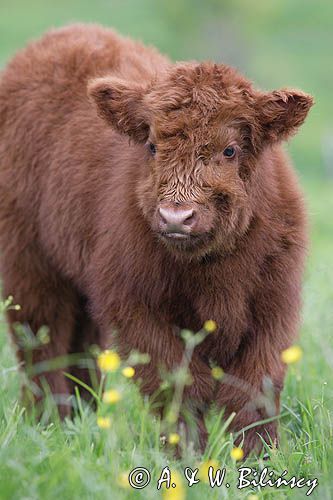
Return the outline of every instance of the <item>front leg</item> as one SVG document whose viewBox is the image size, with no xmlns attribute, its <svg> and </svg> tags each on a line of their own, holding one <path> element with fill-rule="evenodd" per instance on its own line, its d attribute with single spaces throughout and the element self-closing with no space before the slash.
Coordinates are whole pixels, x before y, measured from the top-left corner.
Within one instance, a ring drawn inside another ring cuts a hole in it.
<svg viewBox="0 0 333 500">
<path fill-rule="evenodd" d="M 238 431 L 261 420 L 278 415 L 280 410 L 280 393 L 283 387 L 285 371 L 285 366 L 281 359 L 281 352 L 292 344 L 297 332 L 300 306 L 300 286 L 301 276 L 299 262 L 294 255 L 295 261 L 289 254 L 289 258 L 284 257 L 283 264 L 277 257 L 269 261 L 270 267 L 261 275 L 259 284 L 250 304 L 250 322 L 247 330 L 236 353 L 229 364 L 225 369 L 225 376 L 218 391 L 217 401 L 221 407 L 225 407 L 227 415 L 233 412 L 237 413 L 231 424 L 232 430 Z M 269 423 L 256 426 L 245 432 L 243 448 L 246 456 L 252 450 L 259 452 L 262 447 L 260 436 L 267 442 L 277 442 L 277 420 Z"/>
<path fill-rule="evenodd" d="M 190 359 L 186 359 L 185 347 L 184 343 L 177 333 L 173 325 L 169 324 L 165 318 L 157 318 L 149 310 L 142 306 L 137 306 L 117 320 L 117 328 L 116 343 L 121 356 L 126 357 L 134 350 L 148 354 L 150 358 L 149 363 L 136 366 L 136 379 L 140 380 L 140 388 L 143 393 L 154 397 L 155 403 L 157 394 L 157 401 L 161 406 L 159 413 L 164 414 L 165 399 L 159 395 L 163 370 L 170 373 L 187 360 L 192 383 L 185 386 L 182 396 L 182 408 L 190 412 L 196 423 L 200 448 L 204 449 L 207 438 L 207 434 L 203 418 L 204 411 L 213 398 L 215 383 L 211 375 L 210 367 L 200 359 L 194 351 Z M 184 422 L 183 415 L 179 415 L 179 423 L 185 427 L 186 435 L 188 435 L 188 429 Z M 102 347 L 108 347 L 107 343 Z"/>
<path fill-rule="evenodd" d="M 264 419 L 277 416 L 279 412 L 280 402 L 280 393 L 283 387 L 283 383 L 285 368 L 280 360 L 281 346 L 271 345 L 268 341 L 247 337 L 227 369 L 217 393 L 217 402 L 220 407 L 225 407 L 226 417 L 235 411 L 236 414 L 230 425 L 232 431 L 237 432 Z M 262 445 L 261 437 L 269 444 L 270 442 L 277 443 L 277 420 L 264 424 L 259 424 L 244 432 L 237 440 L 238 445 L 244 437 L 243 448 L 246 457 L 251 451 L 260 452 Z M 252 336 L 249 331 L 248 336 Z"/>
</svg>

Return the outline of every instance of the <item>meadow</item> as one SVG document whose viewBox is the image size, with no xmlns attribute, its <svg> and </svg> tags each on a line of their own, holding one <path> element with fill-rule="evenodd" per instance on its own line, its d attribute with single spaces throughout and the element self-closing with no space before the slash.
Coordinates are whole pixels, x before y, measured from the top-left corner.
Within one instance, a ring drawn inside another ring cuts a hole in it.
<svg viewBox="0 0 333 500">
<path fill-rule="evenodd" d="M 214 499 L 305 498 L 308 488 L 252 488 L 237 489 L 238 468 L 247 466 L 257 468 L 267 467 L 278 475 L 287 469 L 289 477 L 318 478 L 318 484 L 310 498 L 329 499 L 333 498 L 332 383 L 333 357 L 333 151 L 333 103 L 331 96 L 333 73 L 331 66 L 333 3 L 321 0 L 315 5 L 297 0 L 291 3 L 286 1 L 257 2 L 208 0 L 204 9 L 198 0 L 184 0 L 155 3 L 150 0 L 141 0 L 139 8 L 135 0 L 93 2 L 72 0 L 53 3 L 40 0 L 0 0 L 0 67 L 4 65 L 10 56 L 29 39 L 39 36 L 45 29 L 75 21 L 100 22 L 155 45 L 175 59 L 209 58 L 234 64 L 262 87 L 296 86 L 313 94 L 316 102 L 308 120 L 289 148 L 303 187 L 308 206 L 311 239 L 304 283 L 303 314 L 299 343 L 303 352 L 301 361 L 290 366 L 283 395 L 280 421 L 281 441 L 279 449 L 274 449 L 266 461 L 253 457 L 241 464 L 231 457 L 232 439 L 225 425 L 213 411 L 207 421 L 210 432 L 209 444 L 204 456 L 197 455 L 191 449 L 185 450 L 182 460 L 175 460 L 160 443 L 160 424 L 149 411 L 148 402 L 142 399 L 135 385 L 118 370 L 112 374 L 111 386 L 122 394 L 122 398 L 112 406 L 112 423 L 109 429 L 98 426 L 96 413 L 78 399 L 74 418 L 61 422 L 55 417 L 36 422 L 32 414 L 26 411 L 19 398 L 21 376 L 2 313 L 0 321 L 0 499 L 114 499 L 137 498 L 201 499 L 205 494 Z M 212 489 L 204 480 L 188 488 L 182 471 L 186 466 L 203 470 L 209 466 L 208 459 L 227 469 L 227 480 L 230 485 Z M 145 489 L 135 490 L 128 485 L 127 474 L 136 467 L 146 467 L 151 472 L 151 482 Z M 173 471 L 177 488 L 162 492 L 156 489 L 158 477 L 166 465 Z"/>
</svg>

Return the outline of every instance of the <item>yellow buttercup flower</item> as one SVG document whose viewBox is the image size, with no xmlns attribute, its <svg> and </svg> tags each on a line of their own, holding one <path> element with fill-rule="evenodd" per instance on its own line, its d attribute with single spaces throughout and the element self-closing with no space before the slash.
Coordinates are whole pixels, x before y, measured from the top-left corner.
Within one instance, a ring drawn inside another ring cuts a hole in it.
<svg viewBox="0 0 333 500">
<path fill-rule="evenodd" d="M 213 320 L 206 320 L 203 326 L 204 330 L 208 333 L 212 333 L 216 331 L 217 327 L 217 325 L 215 321 Z"/>
<path fill-rule="evenodd" d="M 183 481 L 181 474 L 177 471 L 175 470 L 171 470 L 171 477 L 170 488 L 166 489 L 165 483 L 162 484 L 163 495 L 163 499 L 166 500 L 183 500 L 186 498 L 186 494 Z M 172 486 L 172 483 L 176 485 L 174 489 Z"/>
<path fill-rule="evenodd" d="M 259 500 L 259 499 L 258 495 L 254 494 L 250 494 L 250 495 L 246 497 L 246 500 Z"/>
<path fill-rule="evenodd" d="M 133 367 L 129 366 L 124 368 L 123 367 L 122 374 L 127 378 L 132 378 L 135 374 L 135 369 Z"/>
<path fill-rule="evenodd" d="M 123 488 L 130 488 L 130 486 L 128 478 L 129 474 L 128 472 L 121 472 L 119 476 L 117 481 L 119 486 L 120 486 Z"/>
<path fill-rule="evenodd" d="M 215 366 L 217 367 L 213 367 L 211 371 L 212 377 L 217 380 L 221 380 L 223 377 L 224 373 L 221 367 Z"/>
<path fill-rule="evenodd" d="M 112 390 L 105 391 L 103 395 L 103 402 L 110 404 L 114 404 L 120 401 L 122 396 L 120 392 L 114 389 L 110 389 Z"/>
<path fill-rule="evenodd" d="M 209 479 L 208 475 L 209 467 L 213 467 L 215 472 L 219 467 L 219 463 L 214 459 L 210 459 L 210 460 L 203 462 L 199 465 L 198 478 L 202 481 L 206 483 L 209 483 Z"/>
<path fill-rule="evenodd" d="M 121 361 L 119 355 L 114 351 L 108 350 L 106 350 L 103 352 L 98 356 L 97 363 L 101 371 L 108 372 L 112 372 L 116 371 L 119 367 Z"/>
<path fill-rule="evenodd" d="M 111 426 L 111 421 L 110 417 L 98 417 L 97 420 L 97 424 L 99 428 L 104 429 L 109 429 Z"/>
<path fill-rule="evenodd" d="M 168 439 L 169 444 L 174 445 L 178 444 L 180 440 L 180 438 L 179 434 L 175 433 L 170 433 Z"/>
<path fill-rule="evenodd" d="M 299 346 L 295 345 L 281 352 L 281 360 L 286 364 L 290 364 L 298 362 L 302 357 L 303 353 L 301 348 Z"/>
<path fill-rule="evenodd" d="M 232 449 L 230 453 L 231 458 L 236 461 L 242 460 L 243 456 L 244 458 L 244 453 L 241 447 L 236 447 Z"/>
</svg>

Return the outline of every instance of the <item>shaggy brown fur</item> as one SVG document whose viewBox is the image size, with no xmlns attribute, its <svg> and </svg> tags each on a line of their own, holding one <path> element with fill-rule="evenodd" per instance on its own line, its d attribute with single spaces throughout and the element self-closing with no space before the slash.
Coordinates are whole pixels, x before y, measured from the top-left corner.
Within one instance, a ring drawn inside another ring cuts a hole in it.
<svg viewBox="0 0 333 500">
<path fill-rule="evenodd" d="M 172 63 L 156 51 L 101 27 L 79 25 L 52 31 L 17 54 L 0 77 L 0 230 L 3 295 L 12 294 L 23 310 L 8 312 L 9 323 L 22 322 L 36 332 L 42 324 L 50 327 L 51 343 L 35 352 L 34 362 L 77 351 L 94 342 L 105 348 L 111 344 L 111 332 L 116 328 L 118 347 L 123 357 L 134 349 L 151 355 L 151 362 L 136 369 L 144 393 L 151 394 L 159 387 L 159 366 L 172 370 L 180 362 L 185 347 L 178 333 L 183 327 L 197 332 L 208 318 L 217 322 L 218 330 L 197 347 L 190 365 L 193 381 L 184 398 L 191 403 L 199 424 L 202 446 L 207 438 L 202 413 L 212 400 L 237 415 L 231 425 L 236 431 L 278 411 L 285 370 L 279 354 L 294 341 L 299 320 L 301 278 L 306 244 L 305 216 L 301 194 L 293 171 L 281 145 L 303 122 L 312 104 L 311 97 L 295 89 L 261 93 L 231 67 L 209 63 Z M 246 453 L 258 445 L 259 435 L 276 439 L 276 423 L 247 430 L 244 445 Z M 70 388 L 61 370 L 44 374 L 53 393 L 69 394 Z M 221 366 L 226 374 L 221 384 L 211 378 L 211 364 Z M 274 395 L 274 405 L 267 404 L 269 392 Z"/>
</svg>

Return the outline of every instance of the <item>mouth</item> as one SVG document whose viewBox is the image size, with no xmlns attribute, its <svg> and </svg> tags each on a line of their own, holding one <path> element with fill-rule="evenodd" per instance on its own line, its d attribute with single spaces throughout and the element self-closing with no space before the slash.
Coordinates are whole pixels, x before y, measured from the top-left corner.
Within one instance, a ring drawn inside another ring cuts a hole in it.
<svg viewBox="0 0 333 500">
<path fill-rule="evenodd" d="M 164 232 L 166 233 L 161 233 L 161 236 L 170 240 L 179 240 L 184 241 L 189 240 L 194 237 L 188 234 L 180 232 Z"/>
<path fill-rule="evenodd" d="M 206 246 L 209 239 L 208 235 L 198 234 L 191 234 L 179 232 L 159 232 L 158 235 L 159 239 L 171 250 L 174 249 L 183 252 L 197 252 L 201 248 Z"/>
</svg>

